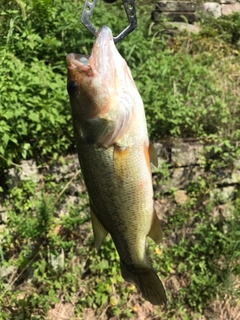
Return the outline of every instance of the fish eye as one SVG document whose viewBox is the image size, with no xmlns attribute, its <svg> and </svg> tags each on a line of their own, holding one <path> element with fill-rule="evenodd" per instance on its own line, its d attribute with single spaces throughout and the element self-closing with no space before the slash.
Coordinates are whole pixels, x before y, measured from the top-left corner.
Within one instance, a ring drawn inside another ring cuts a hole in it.
<svg viewBox="0 0 240 320">
<path fill-rule="evenodd" d="M 77 87 L 77 83 L 74 81 L 69 81 L 67 85 L 67 89 L 69 94 L 72 94 L 76 91 Z"/>
</svg>

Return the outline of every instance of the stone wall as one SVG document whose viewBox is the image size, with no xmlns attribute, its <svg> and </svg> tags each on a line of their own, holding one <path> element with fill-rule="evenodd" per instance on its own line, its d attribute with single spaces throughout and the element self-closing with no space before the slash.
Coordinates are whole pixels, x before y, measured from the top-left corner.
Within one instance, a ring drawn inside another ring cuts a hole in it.
<svg viewBox="0 0 240 320">
<path fill-rule="evenodd" d="M 192 183 L 197 181 L 199 177 L 208 178 L 211 174 L 212 178 L 212 181 L 215 186 L 210 192 L 213 198 L 218 198 L 219 202 L 223 204 L 232 200 L 240 183 L 240 159 L 234 161 L 232 168 L 229 163 L 229 168 L 221 169 L 222 170 L 217 169 L 211 172 L 207 171 L 205 166 L 206 162 L 206 153 L 203 146 L 199 143 L 193 141 L 192 143 L 179 141 L 169 148 L 161 144 L 155 144 L 158 153 L 159 163 L 160 161 L 159 169 L 153 169 L 153 177 L 154 189 L 164 195 L 169 193 L 173 190 L 186 190 Z M 169 171 L 166 177 L 161 171 L 161 164 L 166 163 Z"/>
<path fill-rule="evenodd" d="M 184 195 L 185 190 L 192 182 L 197 181 L 198 177 L 209 175 L 205 170 L 203 164 L 205 160 L 203 146 L 195 141 L 188 143 L 180 141 L 171 146 L 163 143 L 156 143 L 155 146 L 158 154 L 159 164 L 159 169 L 153 168 L 153 183 L 155 192 L 159 192 L 163 195 L 172 192 L 172 190 L 182 190 Z M 43 175 L 50 174 L 55 182 L 62 182 L 71 186 L 71 192 L 70 192 L 65 205 L 70 202 L 75 203 L 79 203 L 79 192 L 84 193 L 86 192 L 84 184 L 79 171 L 79 164 L 77 155 L 72 155 L 64 159 L 66 163 L 56 163 L 42 167 L 38 167 L 35 162 L 31 160 L 27 161 L 22 161 L 21 168 L 17 167 L 12 168 L 6 172 L 6 178 L 9 188 L 14 187 L 21 180 L 32 180 L 40 184 L 43 179 Z M 216 188 L 211 191 L 213 197 L 218 196 L 220 203 L 225 203 L 232 199 L 240 182 L 240 159 L 234 163 L 233 169 L 219 170 L 214 173 Z M 0 199 L 0 223 L 6 221 L 6 209 L 3 205 L 4 199 Z M 59 213 L 64 215 L 64 204 Z"/>
<path fill-rule="evenodd" d="M 216 19 L 222 15 L 227 15 L 236 12 L 240 13 L 240 0 L 220 0 L 220 3 L 216 2 L 206 2 L 199 4 L 195 1 L 167 1 L 161 0 L 156 3 L 155 9 L 152 13 L 152 19 L 155 23 L 161 21 L 163 17 L 167 17 L 170 21 L 179 22 L 187 22 L 191 24 L 196 23 L 199 19 L 199 14 L 201 13 L 214 16 Z"/>
</svg>

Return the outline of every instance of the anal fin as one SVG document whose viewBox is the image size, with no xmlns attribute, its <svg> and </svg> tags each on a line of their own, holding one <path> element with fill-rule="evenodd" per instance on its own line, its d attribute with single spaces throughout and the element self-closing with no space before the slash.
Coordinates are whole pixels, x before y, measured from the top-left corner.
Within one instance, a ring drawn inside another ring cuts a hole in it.
<svg viewBox="0 0 240 320">
<path fill-rule="evenodd" d="M 108 233 L 96 216 L 91 206 L 90 207 L 90 213 L 93 230 L 95 243 L 95 248 L 96 246 L 97 251 L 99 251 L 102 244 L 106 237 Z"/>
<path fill-rule="evenodd" d="M 151 163 L 157 168 L 158 168 L 158 159 L 157 152 L 152 142 L 150 140 L 149 145 L 149 154 Z"/>
</svg>

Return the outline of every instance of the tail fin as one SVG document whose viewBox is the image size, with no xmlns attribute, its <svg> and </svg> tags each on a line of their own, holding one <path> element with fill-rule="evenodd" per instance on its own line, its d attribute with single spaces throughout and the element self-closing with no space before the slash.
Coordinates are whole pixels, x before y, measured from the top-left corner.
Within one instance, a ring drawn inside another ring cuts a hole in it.
<svg viewBox="0 0 240 320">
<path fill-rule="evenodd" d="M 167 300 L 165 290 L 161 281 L 154 270 L 150 268 L 142 269 L 137 269 L 130 271 L 129 272 L 121 262 L 121 269 L 122 275 L 125 280 L 125 281 L 130 282 L 134 284 L 138 287 L 141 292 L 143 297 L 154 305 L 158 305 L 165 304 Z"/>
</svg>

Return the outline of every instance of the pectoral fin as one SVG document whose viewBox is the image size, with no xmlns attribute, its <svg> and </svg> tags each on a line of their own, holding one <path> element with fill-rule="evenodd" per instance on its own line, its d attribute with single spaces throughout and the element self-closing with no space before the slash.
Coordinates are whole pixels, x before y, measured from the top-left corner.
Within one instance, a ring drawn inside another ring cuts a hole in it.
<svg viewBox="0 0 240 320">
<path fill-rule="evenodd" d="M 148 234 L 149 237 L 154 240 L 155 243 L 158 244 L 161 242 L 163 235 L 162 229 L 160 223 L 160 222 L 155 212 L 153 214 L 153 218 L 151 228 Z"/>
<path fill-rule="evenodd" d="M 97 251 L 99 251 L 102 244 L 106 237 L 108 233 L 104 227 L 102 225 L 96 216 L 91 206 L 90 207 L 90 213 L 92 224 L 94 236 L 95 244 L 95 248 L 96 246 Z"/>
<path fill-rule="evenodd" d="M 117 145 L 115 145 L 114 148 L 113 161 L 114 159 L 114 170 L 116 177 L 120 180 L 124 181 L 128 174 L 127 166 L 129 165 L 127 159 L 128 154 L 129 156 L 129 147 L 122 149 Z"/>
<path fill-rule="evenodd" d="M 150 140 L 149 145 L 149 154 L 151 163 L 157 168 L 158 168 L 158 159 L 157 152 L 152 142 Z"/>
<path fill-rule="evenodd" d="M 118 142 L 122 137 L 129 129 L 131 125 L 134 114 L 134 102 L 131 97 L 127 94 L 123 94 L 120 101 L 116 101 L 116 108 L 119 112 L 114 116 L 110 117 L 108 113 L 102 112 L 98 117 L 94 118 L 89 118 L 87 122 L 88 124 L 88 132 L 87 136 L 92 138 L 90 140 L 98 146 L 101 147 L 107 148 Z M 89 130 L 89 125 L 91 125 L 91 130 Z M 112 100 L 111 104 L 115 103 Z M 128 108 L 125 107 L 127 104 Z"/>
</svg>

